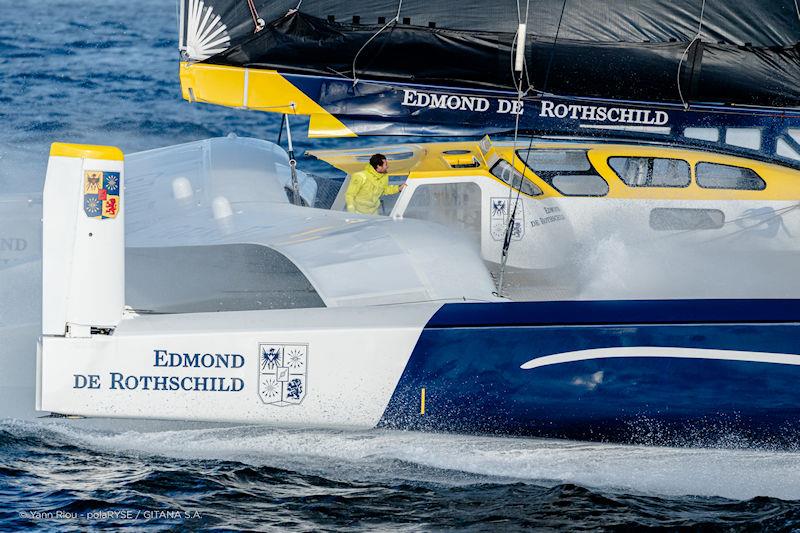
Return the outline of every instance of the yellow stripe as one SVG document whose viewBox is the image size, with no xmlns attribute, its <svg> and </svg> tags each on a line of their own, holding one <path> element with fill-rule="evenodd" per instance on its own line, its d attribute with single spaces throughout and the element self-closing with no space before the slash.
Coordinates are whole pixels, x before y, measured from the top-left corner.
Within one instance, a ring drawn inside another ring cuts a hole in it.
<svg viewBox="0 0 800 533">
<path fill-rule="evenodd" d="M 309 129 L 309 137 L 356 137 L 355 133 L 276 71 L 269 70 L 206 64 L 182 62 L 180 66 L 180 79 L 183 98 L 190 101 L 268 112 L 311 115 L 311 123 Z"/>
<path fill-rule="evenodd" d="M 352 137 L 358 136 L 348 128 L 341 122 L 332 115 L 326 112 L 325 114 L 316 113 L 311 115 L 309 123 L 308 134 L 308 138 Z"/>
<path fill-rule="evenodd" d="M 427 389 L 423 388 L 421 390 L 421 399 L 420 410 L 420 414 L 423 415 L 425 414 L 426 391 L 426 390 Z"/>
<path fill-rule="evenodd" d="M 110 146 L 75 144 L 55 142 L 51 144 L 50 157 L 54 156 L 78 158 L 85 158 L 103 160 L 107 160 L 124 161 L 124 154 L 119 148 Z"/>
</svg>

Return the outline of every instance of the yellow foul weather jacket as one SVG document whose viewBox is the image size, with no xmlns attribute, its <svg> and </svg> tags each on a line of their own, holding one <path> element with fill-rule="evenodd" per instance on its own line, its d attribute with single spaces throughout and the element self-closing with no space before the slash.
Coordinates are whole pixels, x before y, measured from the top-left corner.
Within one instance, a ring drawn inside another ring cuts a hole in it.
<svg viewBox="0 0 800 533">
<path fill-rule="evenodd" d="M 382 195 L 391 195 L 399 192 L 399 187 L 395 185 L 388 185 L 388 174 L 382 174 L 378 172 L 368 163 L 363 171 L 354 173 L 350 179 L 349 185 L 346 191 L 346 208 L 348 212 L 367 214 L 376 214 L 380 206 L 380 199 Z"/>
</svg>

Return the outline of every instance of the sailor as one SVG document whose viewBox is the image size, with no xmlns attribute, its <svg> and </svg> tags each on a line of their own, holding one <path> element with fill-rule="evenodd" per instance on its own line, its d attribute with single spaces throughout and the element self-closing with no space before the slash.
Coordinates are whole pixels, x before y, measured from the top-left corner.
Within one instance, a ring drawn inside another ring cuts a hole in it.
<svg viewBox="0 0 800 533">
<path fill-rule="evenodd" d="M 397 194 L 406 187 L 405 183 L 398 186 L 388 184 L 388 159 L 382 154 L 375 154 L 370 157 L 369 162 L 362 171 L 354 173 L 351 177 L 346 193 L 346 208 L 348 212 L 364 214 L 377 214 L 382 196 Z"/>
</svg>

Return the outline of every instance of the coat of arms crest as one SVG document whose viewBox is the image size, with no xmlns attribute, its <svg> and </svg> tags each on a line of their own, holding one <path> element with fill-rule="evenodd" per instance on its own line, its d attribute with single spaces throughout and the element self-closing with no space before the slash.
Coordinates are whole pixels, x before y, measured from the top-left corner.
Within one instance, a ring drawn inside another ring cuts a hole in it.
<svg viewBox="0 0 800 533">
<path fill-rule="evenodd" d="M 259 343 L 259 395 L 264 403 L 281 406 L 300 404 L 306 394 L 308 351 L 308 344 L 287 344 Z"/>
<path fill-rule="evenodd" d="M 120 208 L 120 172 L 84 171 L 84 212 L 88 217 L 98 219 L 116 218 Z"/>
<path fill-rule="evenodd" d="M 490 200 L 490 232 L 493 239 L 499 241 L 504 240 L 511 212 L 514 208 L 515 201 L 513 198 L 509 205 L 509 197 L 492 197 Z M 524 208 L 522 202 L 520 202 L 516 211 L 514 225 L 511 231 L 511 236 L 512 240 L 517 241 L 522 239 L 525 231 L 524 220 Z"/>
</svg>

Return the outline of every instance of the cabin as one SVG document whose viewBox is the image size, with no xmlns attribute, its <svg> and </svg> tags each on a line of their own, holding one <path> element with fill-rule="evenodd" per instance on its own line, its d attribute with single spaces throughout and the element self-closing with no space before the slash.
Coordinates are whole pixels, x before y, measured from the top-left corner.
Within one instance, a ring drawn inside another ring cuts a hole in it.
<svg viewBox="0 0 800 533">
<path fill-rule="evenodd" d="M 667 237 L 701 245 L 713 240 L 729 248 L 793 249 L 798 245 L 792 237 L 800 228 L 800 170 L 741 156 L 692 148 L 600 141 L 527 139 L 516 142 L 494 142 L 487 136 L 480 141 L 413 144 L 352 150 L 313 151 L 308 153 L 350 174 L 363 168 L 372 153 L 385 153 L 390 162 L 391 182 L 409 185 L 400 195 L 385 198 L 383 214 L 396 218 L 419 219 L 441 223 L 469 235 L 479 247 L 486 262 L 499 263 L 507 228 L 511 227 L 511 242 L 508 263 L 512 268 L 549 269 L 563 264 L 580 244 L 610 233 L 622 234 L 627 240 L 640 241 Z M 345 185 L 331 208 L 343 210 Z"/>
</svg>

